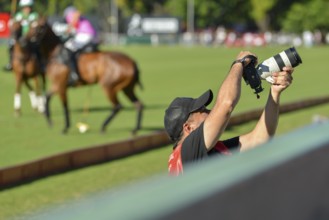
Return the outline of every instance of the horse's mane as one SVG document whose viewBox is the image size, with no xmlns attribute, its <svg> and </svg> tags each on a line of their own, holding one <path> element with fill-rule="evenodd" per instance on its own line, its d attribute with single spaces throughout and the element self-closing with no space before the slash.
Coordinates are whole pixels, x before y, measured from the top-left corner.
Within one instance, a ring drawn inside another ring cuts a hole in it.
<svg viewBox="0 0 329 220">
<path fill-rule="evenodd" d="M 41 31 L 42 32 L 41 36 L 39 40 L 40 46 L 41 46 L 43 51 L 47 54 L 44 55 L 49 56 L 58 46 L 62 45 L 62 42 L 59 36 L 56 35 L 52 29 L 52 28 L 49 23 L 47 17 L 42 17 L 38 19 L 37 23 L 38 27 Z"/>
<path fill-rule="evenodd" d="M 10 25 L 9 30 L 10 28 L 10 33 L 11 37 L 17 40 L 18 38 L 22 36 L 22 26 L 20 22 L 19 21 L 15 21 Z"/>
<path fill-rule="evenodd" d="M 45 32 L 44 36 L 42 40 L 46 40 L 49 45 L 50 43 L 50 48 L 51 46 L 55 46 L 62 43 L 60 38 L 55 34 L 50 25 L 48 22 L 47 18 L 44 22 L 43 20 L 43 28 L 45 28 Z"/>
</svg>

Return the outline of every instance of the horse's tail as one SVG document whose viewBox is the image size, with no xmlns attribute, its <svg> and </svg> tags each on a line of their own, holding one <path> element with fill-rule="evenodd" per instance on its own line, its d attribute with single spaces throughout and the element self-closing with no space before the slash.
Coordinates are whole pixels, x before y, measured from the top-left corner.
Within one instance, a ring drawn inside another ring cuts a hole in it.
<svg viewBox="0 0 329 220">
<path fill-rule="evenodd" d="M 135 82 L 139 85 L 142 90 L 144 89 L 144 88 L 140 80 L 140 71 L 136 62 L 134 62 L 134 72 Z"/>
</svg>

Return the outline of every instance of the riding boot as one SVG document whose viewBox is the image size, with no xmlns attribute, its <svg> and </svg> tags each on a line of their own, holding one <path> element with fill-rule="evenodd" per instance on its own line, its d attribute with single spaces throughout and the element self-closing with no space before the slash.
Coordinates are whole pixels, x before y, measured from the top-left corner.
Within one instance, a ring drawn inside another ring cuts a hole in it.
<svg viewBox="0 0 329 220">
<path fill-rule="evenodd" d="M 68 80 L 68 85 L 71 86 L 75 86 L 75 85 L 79 79 L 78 69 L 76 57 L 76 52 L 70 51 L 69 52 L 69 60 L 70 58 L 69 66 L 71 71 L 70 72 Z"/>
<path fill-rule="evenodd" d="M 7 65 L 5 65 L 3 69 L 8 72 L 13 70 L 12 64 L 13 60 L 13 53 L 14 45 L 12 45 L 10 44 L 8 49 L 9 57 L 9 63 L 8 61 Z"/>
</svg>

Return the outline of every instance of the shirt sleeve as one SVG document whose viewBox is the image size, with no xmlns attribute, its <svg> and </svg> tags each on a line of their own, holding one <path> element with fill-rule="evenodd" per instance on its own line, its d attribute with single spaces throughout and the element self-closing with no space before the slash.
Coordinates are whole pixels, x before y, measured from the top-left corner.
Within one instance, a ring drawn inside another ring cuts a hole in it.
<svg viewBox="0 0 329 220">
<path fill-rule="evenodd" d="M 182 164 L 184 165 L 191 162 L 201 160 L 207 157 L 208 157 L 207 150 L 205 144 L 203 132 L 203 123 L 195 130 L 183 141 L 182 146 L 181 152 Z"/>
<path fill-rule="evenodd" d="M 23 19 L 23 16 L 21 12 L 17 12 L 14 17 L 14 20 L 15 22 L 20 21 Z"/>
<path fill-rule="evenodd" d="M 38 13 L 36 12 L 32 12 L 29 16 L 29 21 L 34 21 L 38 19 L 39 17 Z"/>
<path fill-rule="evenodd" d="M 202 160 L 205 158 L 209 157 L 212 153 L 212 151 L 216 151 L 214 149 L 208 152 L 206 147 L 205 144 L 203 131 L 204 123 L 203 123 L 195 130 L 183 141 L 182 145 L 181 154 L 182 164 L 184 165 L 191 162 Z M 221 141 L 225 146 L 225 147 L 231 151 L 239 149 L 239 136 L 238 136 L 222 141 Z"/>
<path fill-rule="evenodd" d="M 240 148 L 239 136 L 235 136 L 237 137 L 233 137 L 233 138 L 222 141 L 223 144 L 230 150 L 239 150 Z"/>
<path fill-rule="evenodd" d="M 80 22 L 78 29 L 79 34 L 80 33 L 83 33 L 88 34 L 92 36 L 95 36 L 96 32 L 93 26 L 90 21 L 86 19 L 82 19 Z"/>
</svg>

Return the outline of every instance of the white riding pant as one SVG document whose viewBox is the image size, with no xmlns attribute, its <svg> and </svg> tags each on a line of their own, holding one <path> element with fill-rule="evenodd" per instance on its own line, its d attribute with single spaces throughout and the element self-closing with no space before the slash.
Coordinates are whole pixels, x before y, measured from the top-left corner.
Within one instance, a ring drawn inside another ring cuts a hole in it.
<svg viewBox="0 0 329 220">
<path fill-rule="evenodd" d="M 89 43 L 93 40 L 93 36 L 87 33 L 77 33 L 74 37 L 69 39 L 69 40 L 65 42 L 64 46 L 70 50 L 74 52 L 75 52 L 83 47 Z"/>
</svg>

